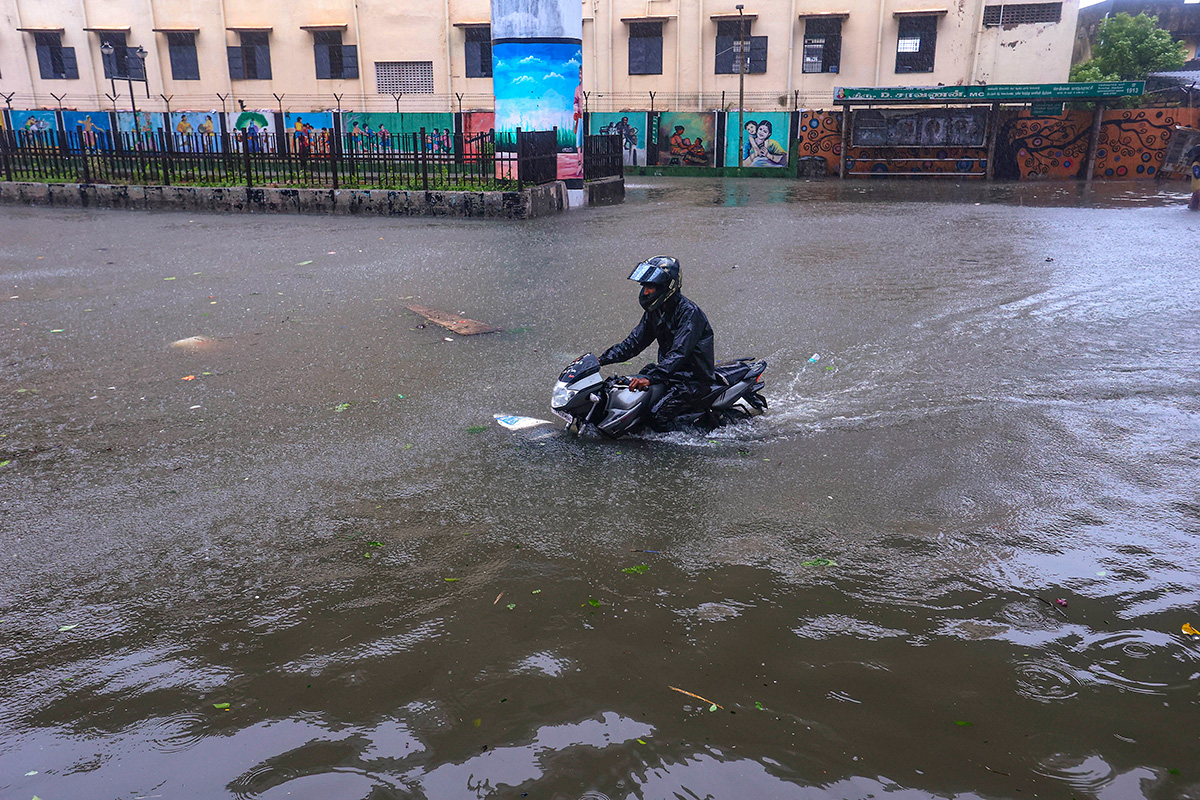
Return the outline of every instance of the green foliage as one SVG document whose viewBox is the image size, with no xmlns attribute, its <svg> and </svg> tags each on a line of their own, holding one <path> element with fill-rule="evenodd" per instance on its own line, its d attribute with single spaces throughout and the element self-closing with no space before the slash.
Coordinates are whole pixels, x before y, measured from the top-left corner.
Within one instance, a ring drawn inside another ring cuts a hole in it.
<svg viewBox="0 0 1200 800">
<path fill-rule="evenodd" d="M 1070 77 L 1072 81 L 1117 80 L 1143 81 L 1150 73 L 1181 68 L 1186 60 L 1186 49 L 1184 44 L 1173 39 L 1170 33 L 1158 26 L 1158 18 L 1141 13 L 1135 17 L 1125 13 L 1119 13 L 1102 21 L 1098 29 L 1092 58 L 1072 68 Z"/>
</svg>

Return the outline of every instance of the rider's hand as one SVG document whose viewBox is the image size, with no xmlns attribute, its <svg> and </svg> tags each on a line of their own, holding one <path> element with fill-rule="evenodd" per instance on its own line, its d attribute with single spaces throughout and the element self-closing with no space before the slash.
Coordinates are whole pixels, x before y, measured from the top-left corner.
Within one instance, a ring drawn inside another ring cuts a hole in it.
<svg viewBox="0 0 1200 800">
<path fill-rule="evenodd" d="M 631 379 L 629 383 L 629 389 L 632 391 L 644 391 L 650 388 L 650 382 L 647 378 L 638 376 Z"/>
</svg>

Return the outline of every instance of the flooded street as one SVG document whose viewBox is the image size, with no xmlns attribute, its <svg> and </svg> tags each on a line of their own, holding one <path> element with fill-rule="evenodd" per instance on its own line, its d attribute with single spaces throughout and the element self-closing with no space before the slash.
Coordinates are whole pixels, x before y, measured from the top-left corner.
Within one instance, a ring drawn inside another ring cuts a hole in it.
<svg viewBox="0 0 1200 800">
<path fill-rule="evenodd" d="M 526 222 L 215 215 L 0 208 L 0 697 L 0 798 L 110 799 L 667 798 L 1200 798 L 1200 640 L 1180 630 L 1200 623 L 1200 260 L 1200 215 L 1186 212 L 1183 184 L 1009 185 L 630 178 L 627 203 Z M 683 292 L 705 310 L 716 332 L 717 357 L 766 357 L 767 415 L 726 429 L 604 440 L 547 426 L 511 433 L 492 422 L 496 412 L 549 418 L 549 392 L 563 365 L 623 339 L 640 315 L 629 269 L 659 251 L 683 262 Z M 415 302 L 503 327 L 502 333 L 455 337 L 405 309 Z"/>
</svg>

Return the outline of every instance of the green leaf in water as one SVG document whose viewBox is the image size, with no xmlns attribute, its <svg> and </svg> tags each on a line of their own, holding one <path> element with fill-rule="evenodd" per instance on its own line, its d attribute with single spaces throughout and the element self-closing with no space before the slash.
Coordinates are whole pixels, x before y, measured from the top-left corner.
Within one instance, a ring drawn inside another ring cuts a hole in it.
<svg viewBox="0 0 1200 800">
<path fill-rule="evenodd" d="M 350 403 L 341 403 L 335 406 L 333 410 L 338 413 L 342 412 L 350 408 Z"/>
<path fill-rule="evenodd" d="M 959 721 L 955 721 L 955 725 L 965 727 L 974 725 L 969 721 L 957 720 Z"/>
<path fill-rule="evenodd" d="M 543 591 L 540 589 L 534 589 L 536 590 L 532 590 L 531 594 L 539 594 Z"/>
<path fill-rule="evenodd" d="M 369 546 L 376 547 L 382 547 L 384 546 L 382 542 L 374 541 L 370 541 L 367 543 Z"/>
<path fill-rule="evenodd" d="M 62 625 L 58 630 L 59 632 L 63 632 L 72 630 L 78 627 L 78 624 L 70 624 L 66 625 Z"/>
<path fill-rule="evenodd" d="M 639 737 L 636 741 L 639 743 L 644 745 L 648 743 L 644 740 L 640 738 Z"/>
<path fill-rule="evenodd" d="M 718 706 L 714 703 L 714 704 L 710 705 L 709 710 L 710 712 L 714 712 L 718 710 Z"/>
<path fill-rule="evenodd" d="M 461 579 L 457 578 L 444 578 L 444 581 L 449 582 L 455 582 Z"/>
<path fill-rule="evenodd" d="M 756 701 L 755 704 L 755 708 L 760 711 L 765 710 L 761 702 Z"/>
<path fill-rule="evenodd" d="M 832 559 L 824 558 L 817 558 L 808 561 L 802 562 L 802 566 L 811 567 L 819 567 L 838 566 L 837 562 Z"/>
<path fill-rule="evenodd" d="M 308 265 L 314 262 L 311 260 L 307 260 L 305 261 L 299 262 L 295 265 L 300 266 Z"/>
<path fill-rule="evenodd" d="M 467 427 L 467 433 L 480 433 L 488 430 L 488 426 L 482 425 L 475 425 Z"/>
<path fill-rule="evenodd" d="M 220 710 L 227 710 L 230 708 L 231 704 L 227 702 L 223 703 L 212 704 L 214 708 Z"/>
<path fill-rule="evenodd" d="M 0 467 L 8 466 L 11 462 L 11 460 L 3 460 L 5 461 L 0 461 Z"/>
<path fill-rule="evenodd" d="M 624 568 L 622 572 L 630 574 L 643 574 L 649 570 L 649 566 L 645 564 L 640 564 L 635 566 Z"/>
<path fill-rule="evenodd" d="M 601 605 L 600 601 L 594 598 L 588 598 L 587 602 L 590 606 L 594 607 L 598 607 Z"/>
<path fill-rule="evenodd" d="M 516 604 L 514 603 L 511 603 L 506 605 L 509 610 L 513 610 L 516 608 Z"/>
</svg>

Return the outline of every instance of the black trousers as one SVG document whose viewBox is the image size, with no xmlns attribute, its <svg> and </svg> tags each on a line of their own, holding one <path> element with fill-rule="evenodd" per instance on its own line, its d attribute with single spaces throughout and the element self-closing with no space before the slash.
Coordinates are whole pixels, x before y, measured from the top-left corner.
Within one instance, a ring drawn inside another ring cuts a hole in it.
<svg viewBox="0 0 1200 800">
<path fill-rule="evenodd" d="M 680 414 L 687 413 L 693 410 L 695 404 L 705 387 L 684 383 L 668 383 L 664 394 L 651 408 L 648 425 L 656 431 L 663 431 L 669 429 Z"/>
</svg>

